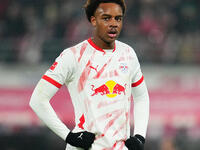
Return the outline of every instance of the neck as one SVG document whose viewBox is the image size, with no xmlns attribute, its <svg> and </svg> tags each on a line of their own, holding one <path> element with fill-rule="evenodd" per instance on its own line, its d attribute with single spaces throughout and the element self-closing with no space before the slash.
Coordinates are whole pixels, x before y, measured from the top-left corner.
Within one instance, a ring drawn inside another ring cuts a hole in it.
<svg viewBox="0 0 200 150">
<path fill-rule="evenodd" d="M 107 42 L 98 37 L 95 36 L 91 38 L 94 43 L 94 44 L 103 49 L 114 49 L 115 41 L 111 42 Z"/>
</svg>

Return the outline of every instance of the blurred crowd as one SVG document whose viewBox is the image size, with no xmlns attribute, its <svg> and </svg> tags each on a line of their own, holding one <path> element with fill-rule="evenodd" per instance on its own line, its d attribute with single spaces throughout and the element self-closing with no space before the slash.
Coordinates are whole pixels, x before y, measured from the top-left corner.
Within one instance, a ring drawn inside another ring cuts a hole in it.
<svg viewBox="0 0 200 150">
<path fill-rule="evenodd" d="M 85 16 L 83 5 L 86 0 L 16 0 L 0 0 L 0 62 L 16 63 L 27 63 L 34 64 L 53 60 L 63 49 L 73 45 L 91 36 L 91 27 Z M 127 43 L 133 47 L 143 63 L 165 63 L 174 64 L 178 63 L 185 64 L 200 64 L 200 1 L 196 0 L 126 0 L 127 10 L 124 22 L 124 27 L 120 37 L 120 40 Z"/>
</svg>

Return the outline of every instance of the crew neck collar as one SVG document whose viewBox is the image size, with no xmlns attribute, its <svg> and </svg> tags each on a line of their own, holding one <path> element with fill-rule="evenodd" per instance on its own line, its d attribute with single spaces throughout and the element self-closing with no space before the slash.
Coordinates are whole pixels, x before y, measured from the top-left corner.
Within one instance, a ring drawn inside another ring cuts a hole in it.
<svg viewBox="0 0 200 150">
<path fill-rule="evenodd" d="M 93 42 L 91 38 L 90 38 L 87 40 L 90 45 L 97 50 L 102 52 L 105 53 L 106 53 L 106 50 L 104 50 L 98 46 Z M 114 49 L 112 51 L 113 53 L 116 49 L 116 42 L 114 45 Z"/>
</svg>

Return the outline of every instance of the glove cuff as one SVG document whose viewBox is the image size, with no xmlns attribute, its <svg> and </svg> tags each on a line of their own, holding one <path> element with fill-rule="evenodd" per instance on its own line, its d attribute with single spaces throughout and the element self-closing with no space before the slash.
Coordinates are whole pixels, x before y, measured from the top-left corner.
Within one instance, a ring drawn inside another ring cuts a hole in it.
<svg viewBox="0 0 200 150">
<path fill-rule="evenodd" d="M 142 144 L 145 144 L 145 138 L 142 136 L 138 134 L 135 135 L 135 136 L 138 140 L 142 142 Z"/>
<path fill-rule="evenodd" d="M 68 143 L 70 139 L 70 137 L 73 133 L 70 131 L 67 136 L 65 140 L 66 143 Z"/>
</svg>

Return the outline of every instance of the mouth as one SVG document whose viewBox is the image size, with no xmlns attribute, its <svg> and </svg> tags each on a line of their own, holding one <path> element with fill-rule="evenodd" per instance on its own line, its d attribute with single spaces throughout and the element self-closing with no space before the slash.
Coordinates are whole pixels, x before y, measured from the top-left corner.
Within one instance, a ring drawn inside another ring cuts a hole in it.
<svg viewBox="0 0 200 150">
<path fill-rule="evenodd" d="M 117 31 L 109 31 L 108 34 L 109 37 L 112 38 L 116 38 L 117 36 Z"/>
</svg>

